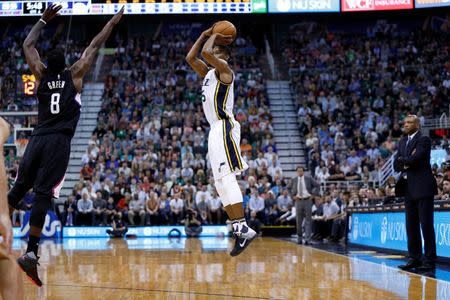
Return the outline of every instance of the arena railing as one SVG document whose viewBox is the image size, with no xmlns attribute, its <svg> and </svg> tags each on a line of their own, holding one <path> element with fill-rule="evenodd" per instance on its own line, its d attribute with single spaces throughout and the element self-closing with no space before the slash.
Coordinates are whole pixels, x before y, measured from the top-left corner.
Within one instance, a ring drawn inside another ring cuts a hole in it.
<svg viewBox="0 0 450 300">
<path fill-rule="evenodd" d="M 378 180 L 370 180 L 366 182 L 365 182 L 361 180 L 350 180 L 346 181 L 342 180 L 344 181 L 327 181 L 320 183 L 320 191 L 322 195 L 326 191 L 331 188 L 330 187 L 334 185 L 337 189 L 338 188 L 342 189 L 343 188 L 348 190 L 349 189 L 353 187 L 361 187 L 367 184 L 371 187 L 376 188 L 378 188 L 380 185 Z"/>
</svg>

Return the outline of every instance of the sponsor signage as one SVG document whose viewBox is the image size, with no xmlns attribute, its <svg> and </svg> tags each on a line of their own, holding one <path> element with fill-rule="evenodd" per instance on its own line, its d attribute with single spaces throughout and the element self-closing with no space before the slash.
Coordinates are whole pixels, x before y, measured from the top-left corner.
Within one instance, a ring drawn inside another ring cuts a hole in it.
<svg viewBox="0 0 450 300">
<path fill-rule="evenodd" d="M 340 5 L 339 0 L 268 0 L 268 9 L 269 13 L 283 13 L 306 12 L 340 12 Z"/>
<path fill-rule="evenodd" d="M 351 214 L 349 224 L 349 230 L 348 239 L 350 243 L 354 244 L 394 250 L 407 251 L 407 234 L 405 224 L 405 212 L 375 212 L 373 213 L 357 213 Z M 437 255 L 443 257 L 450 258 L 450 211 L 437 211 L 434 216 L 434 224 L 436 239 Z"/>
<path fill-rule="evenodd" d="M 415 0 L 415 7 L 418 8 L 441 7 L 446 6 L 450 6 L 450 0 Z"/>
<path fill-rule="evenodd" d="M 184 226 L 147 226 L 145 227 L 133 227 L 129 228 L 127 234 L 135 235 L 138 237 L 168 237 L 170 232 L 175 229 L 179 231 L 182 237 L 186 237 Z M 63 227 L 63 238 L 96 238 L 109 237 L 105 230 L 112 229 L 109 227 Z M 203 226 L 203 230 L 199 237 L 208 237 L 225 236 L 229 233 L 226 226 Z"/>
<path fill-rule="evenodd" d="M 48 211 L 45 220 L 44 226 L 42 230 L 41 237 L 46 238 L 57 238 L 61 237 L 61 223 L 56 215 L 53 211 Z M 27 211 L 24 216 L 24 220 L 22 226 L 23 227 L 13 227 L 13 234 L 14 238 L 19 238 L 28 237 L 30 227 L 29 225 L 30 211 Z"/>
<path fill-rule="evenodd" d="M 341 0 L 341 5 L 343 13 L 344 12 L 369 11 L 394 10 L 413 9 L 413 0 Z"/>
</svg>

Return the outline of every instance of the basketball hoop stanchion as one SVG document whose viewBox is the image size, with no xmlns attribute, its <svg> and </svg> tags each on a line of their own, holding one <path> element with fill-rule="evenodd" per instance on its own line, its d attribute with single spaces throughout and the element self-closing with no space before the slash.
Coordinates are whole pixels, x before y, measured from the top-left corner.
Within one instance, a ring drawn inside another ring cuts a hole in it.
<svg viewBox="0 0 450 300">
<path fill-rule="evenodd" d="M 28 139 L 23 139 L 23 138 L 21 139 L 17 139 L 14 143 L 16 147 L 17 152 L 17 156 L 21 158 L 22 157 L 23 157 L 25 151 L 28 143 Z"/>
</svg>

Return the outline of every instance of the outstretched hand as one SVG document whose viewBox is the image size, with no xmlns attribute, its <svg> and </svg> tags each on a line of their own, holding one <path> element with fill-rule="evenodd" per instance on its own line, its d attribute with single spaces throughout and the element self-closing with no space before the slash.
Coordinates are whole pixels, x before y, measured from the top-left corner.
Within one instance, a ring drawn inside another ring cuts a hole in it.
<svg viewBox="0 0 450 300">
<path fill-rule="evenodd" d="M 53 4 L 47 8 L 44 12 L 42 16 L 42 20 L 46 22 L 48 22 L 52 20 L 58 13 L 62 8 L 63 7 L 59 4 Z"/>
<path fill-rule="evenodd" d="M 125 6 L 122 6 L 122 7 L 118 13 L 113 16 L 110 22 L 115 25 L 118 24 L 121 19 L 123 15 Z"/>
</svg>

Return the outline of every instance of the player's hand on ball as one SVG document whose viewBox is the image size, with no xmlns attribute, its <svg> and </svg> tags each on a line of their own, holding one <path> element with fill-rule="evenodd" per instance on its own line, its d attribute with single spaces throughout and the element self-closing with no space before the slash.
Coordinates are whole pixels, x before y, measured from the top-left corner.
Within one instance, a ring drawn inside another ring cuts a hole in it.
<svg viewBox="0 0 450 300">
<path fill-rule="evenodd" d="M 8 253 L 11 253 L 12 240 L 13 236 L 12 229 L 11 221 L 8 213 L 1 213 L 0 216 L 0 235 L 2 236 L 3 242 L 2 242 L 6 247 Z"/>
<path fill-rule="evenodd" d="M 213 27 L 210 28 L 202 32 L 202 36 L 205 38 L 209 38 L 212 34 Z"/>
<path fill-rule="evenodd" d="M 6 120 L 0 117 L 0 144 L 3 145 L 11 134 L 10 130 L 10 126 L 6 121 Z"/>
<path fill-rule="evenodd" d="M 233 40 L 233 36 L 229 35 L 224 35 L 219 33 L 215 33 L 216 37 L 215 42 L 215 44 L 220 45 L 228 45 L 232 43 L 234 39 Z"/>
<path fill-rule="evenodd" d="M 121 19 L 124 12 L 124 10 L 125 6 L 122 6 L 121 10 L 115 15 L 113 17 L 111 20 L 111 21 L 114 25 L 118 24 L 118 23 Z"/>
<path fill-rule="evenodd" d="M 54 3 L 45 10 L 43 14 L 42 19 L 43 20 L 46 22 L 48 22 L 54 18 L 62 8 L 62 5 Z"/>
</svg>

